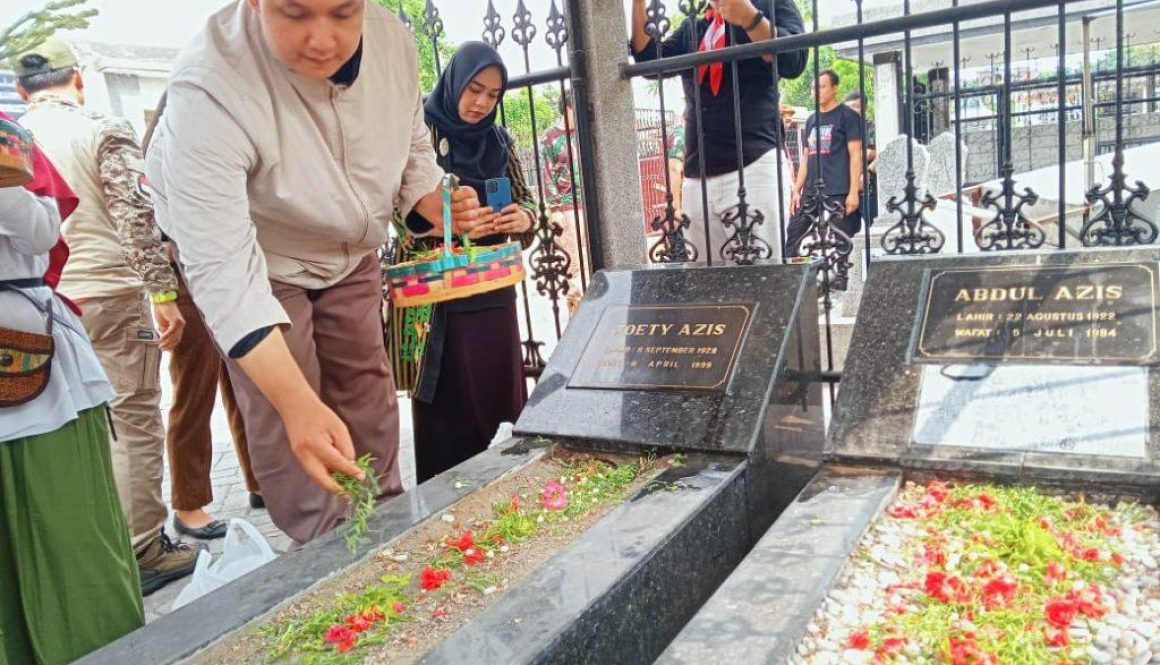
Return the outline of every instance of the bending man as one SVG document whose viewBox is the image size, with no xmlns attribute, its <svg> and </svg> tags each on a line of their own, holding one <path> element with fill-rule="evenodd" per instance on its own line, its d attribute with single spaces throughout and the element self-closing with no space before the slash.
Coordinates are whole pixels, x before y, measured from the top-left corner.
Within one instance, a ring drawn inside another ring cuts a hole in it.
<svg viewBox="0 0 1160 665">
<path fill-rule="evenodd" d="M 421 106 L 416 49 L 411 34 L 394 16 L 367 0 L 237 0 L 215 15 L 178 59 L 168 89 L 168 104 L 147 159 L 160 226 L 174 239 L 193 296 L 227 361 L 245 422 L 254 472 L 274 523 L 300 544 L 328 531 L 342 519 L 346 506 L 327 494 L 337 489 L 329 474 L 335 470 L 361 476 L 353 462 L 356 455 L 372 454 L 385 496 L 402 492 L 398 463 L 398 405 L 379 320 L 380 272 L 375 250 L 386 242 L 394 210 L 419 212 L 442 234 L 442 199 L 436 191 L 443 172 L 436 164 Z M 456 224 L 491 214 L 466 187 L 453 200 Z"/>
</svg>

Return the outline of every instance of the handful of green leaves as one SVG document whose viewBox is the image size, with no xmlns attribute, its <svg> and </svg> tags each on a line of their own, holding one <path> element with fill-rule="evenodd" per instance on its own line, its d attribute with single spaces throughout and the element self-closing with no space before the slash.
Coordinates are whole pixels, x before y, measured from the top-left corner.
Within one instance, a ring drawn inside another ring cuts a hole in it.
<svg viewBox="0 0 1160 665">
<path fill-rule="evenodd" d="M 369 453 L 357 459 L 356 464 L 365 475 L 365 479 L 361 481 L 351 475 L 341 472 L 333 472 L 332 477 L 340 486 L 339 496 L 348 498 L 351 505 L 351 514 L 345 524 L 340 527 L 340 534 L 352 556 L 356 556 L 359 546 L 368 541 L 366 535 L 369 529 L 368 521 L 375 508 L 377 497 L 381 491 L 379 483 L 372 465 L 374 459 Z"/>
</svg>

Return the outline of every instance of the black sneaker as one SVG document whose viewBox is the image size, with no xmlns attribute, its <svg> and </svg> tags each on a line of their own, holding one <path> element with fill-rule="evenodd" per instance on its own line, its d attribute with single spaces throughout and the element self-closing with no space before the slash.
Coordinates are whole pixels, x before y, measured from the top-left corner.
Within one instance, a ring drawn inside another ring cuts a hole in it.
<svg viewBox="0 0 1160 665">
<path fill-rule="evenodd" d="M 136 557 L 138 565 L 143 596 L 148 596 L 172 582 L 189 575 L 194 571 L 199 552 L 202 548 L 182 542 L 173 542 L 163 530 L 158 538 Z"/>
</svg>

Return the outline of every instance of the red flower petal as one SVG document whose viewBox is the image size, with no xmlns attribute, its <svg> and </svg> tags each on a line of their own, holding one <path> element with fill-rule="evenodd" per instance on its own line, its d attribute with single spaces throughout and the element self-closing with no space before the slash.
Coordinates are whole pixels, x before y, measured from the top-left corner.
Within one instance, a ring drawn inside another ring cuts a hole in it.
<svg viewBox="0 0 1160 665">
<path fill-rule="evenodd" d="M 1075 601 L 1067 598 L 1056 597 L 1048 601 L 1045 607 L 1045 612 L 1048 622 L 1059 628 L 1065 629 L 1069 627 L 1077 614 L 1079 609 Z"/>
<path fill-rule="evenodd" d="M 457 539 L 451 539 L 446 542 L 447 547 L 463 552 L 474 547 L 475 545 L 474 539 L 472 531 L 468 530 L 463 532 L 461 536 Z"/>
<path fill-rule="evenodd" d="M 900 504 L 890 508 L 888 512 L 891 517 L 898 519 L 916 519 L 918 515 L 914 508 L 909 506 Z"/>
<path fill-rule="evenodd" d="M 983 591 L 984 603 L 986 607 L 991 608 L 999 607 L 1008 605 L 1014 598 L 1017 587 L 1017 583 L 1014 578 L 1007 576 L 1002 576 L 991 580 L 984 587 Z"/>
<path fill-rule="evenodd" d="M 451 574 L 450 570 L 444 569 L 435 569 L 430 566 L 426 566 L 420 574 L 420 584 L 422 589 L 430 591 L 438 589 L 451 578 Z"/>
<path fill-rule="evenodd" d="M 949 487 L 945 482 L 937 480 L 933 480 L 928 484 L 927 491 L 927 495 L 939 503 L 943 502 L 949 495 Z"/>
<path fill-rule="evenodd" d="M 348 626 L 335 624 L 329 628 L 324 637 L 324 642 L 336 644 L 344 642 L 354 639 L 354 634 Z"/>
<path fill-rule="evenodd" d="M 373 623 L 385 620 L 386 616 L 379 606 L 375 605 L 371 605 L 363 610 L 360 614 L 361 617 L 370 622 Z"/>
<path fill-rule="evenodd" d="M 1068 630 L 1054 627 L 1049 627 L 1045 629 L 1045 641 L 1048 646 L 1055 647 L 1065 647 L 1069 645 L 1070 641 Z"/>
<path fill-rule="evenodd" d="M 870 645 L 870 639 L 866 631 L 859 631 L 850 636 L 847 642 L 847 648 L 858 650 L 866 650 Z"/>
</svg>

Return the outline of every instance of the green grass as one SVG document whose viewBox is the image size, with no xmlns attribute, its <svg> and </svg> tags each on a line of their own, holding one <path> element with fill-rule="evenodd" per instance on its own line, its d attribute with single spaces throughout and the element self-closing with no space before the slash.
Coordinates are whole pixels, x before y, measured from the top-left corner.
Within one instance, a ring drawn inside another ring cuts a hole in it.
<svg viewBox="0 0 1160 665">
<path fill-rule="evenodd" d="M 333 473 L 332 477 L 341 487 L 339 496 L 344 497 L 351 503 L 351 513 L 349 518 L 340 528 L 340 534 L 352 556 L 356 556 L 361 546 L 370 540 L 365 536 L 369 531 L 369 518 L 373 514 L 378 496 L 381 490 L 375 471 L 372 466 L 374 458 L 368 453 L 357 460 L 356 464 L 365 475 L 365 479 L 361 481 L 351 475 L 340 472 Z"/>
<path fill-rule="evenodd" d="M 910 663 L 949 662 L 950 640 L 972 632 L 980 647 L 1004 665 L 1044 665 L 1063 660 L 1079 646 L 1048 647 L 1043 633 L 1048 625 L 1044 608 L 1050 599 L 1066 594 L 1076 582 L 1105 584 L 1115 577 L 1115 568 L 1107 561 L 1086 561 L 1075 552 L 1092 547 L 1102 552 L 1114 551 L 1110 510 L 1040 492 L 1033 487 L 968 485 L 951 489 L 941 511 L 919 522 L 926 530 L 925 543 L 944 543 L 946 554 L 958 562 L 955 566 L 919 565 L 906 579 L 918 585 L 919 591 L 904 604 L 909 608 L 904 614 L 886 616 L 880 623 L 867 627 L 872 649 L 889 636 L 904 636 L 922 649 L 923 657 L 907 656 Z M 983 583 L 974 575 L 987 561 L 998 561 L 1019 586 L 1010 605 L 986 609 L 981 603 L 959 604 L 941 602 L 923 592 L 923 582 L 928 571 L 942 571 L 960 577 L 971 589 L 980 589 Z M 1061 564 L 1067 571 L 1067 581 L 1050 583 L 1045 578 L 1049 563 Z M 995 499 L 994 509 L 984 510 L 963 503 L 984 493 Z M 1072 625 L 1082 626 L 1088 619 L 1079 614 Z M 1124 514 L 1129 516 L 1142 514 L 1129 508 Z M 856 555 L 866 561 L 865 548 Z M 884 663 L 900 662 L 886 657 Z"/>
<path fill-rule="evenodd" d="M 362 647 L 385 643 L 394 623 L 409 620 L 391 609 L 396 601 L 409 606 L 421 597 L 411 583 L 411 576 L 384 576 L 379 582 L 358 592 L 339 595 L 331 606 L 303 617 L 286 620 L 265 630 L 268 640 L 267 658 L 271 662 L 290 660 L 311 665 L 343 665 L 361 662 L 366 653 Z M 556 479 L 567 489 L 568 503 L 561 511 L 545 508 L 541 491 L 528 491 L 512 500 L 498 502 L 492 506 L 492 516 L 473 531 L 475 549 L 493 557 L 565 522 L 581 517 L 602 505 L 623 500 L 629 488 L 654 461 L 643 458 L 639 463 L 615 465 L 596 460 L 588 460 L 560 463 Z M 360 482 L 347 475 L 335 474 L 335 478 L 352 502 L 352 516 L 343 527 L 342 536 L 353 555 L 365 541 L 369 516 L 373 511 L 378 490 L 368 456 L 357 461 L 368 480 Z M 426 562 L 417 561 L 410 567 L 417 572 L 425 565 L 457 571 L 450 582 L 439 590 L 425 594 L 441 597 L 471 589 L 478 593 L 499 585 L 502 580 L 474 566 L 466 566 L 463 552 L 446 545 L 446 540 Z M 323 639 L 332 626 L 343 624 L 344 618 L 376 605 L 389 615 L 387 620 L 359 635 L 355 649 L 343 655 Z"/>
<path fill-rule="evenodd" d="M 395 602 L 407 602 L 405 590 L 410 583 L 410 576 L 396 576 L 386 575 L 380 578 L 380 583 L 367 587 L 358 593 L 341 594 L 330 607 L 304 617 L 288 620 L 267 628 L 266 632 L 270 640 L 267 654 L 268 662 L 278 662 L 291 657 L 305 665 L 335 665 L 360 662 L 365 655 L 354 652 L 340 654 L 324 642 L 323 637 L 331 626 L 342 623 L 348 615 L 356 614 L 372 606 L 378 606 L 389 618 L 360 636 L 359 646 L 381 644 L 386 638 L 393 623 L 409 621 L 408 617 L 394 611 Z"/>
</svg>

